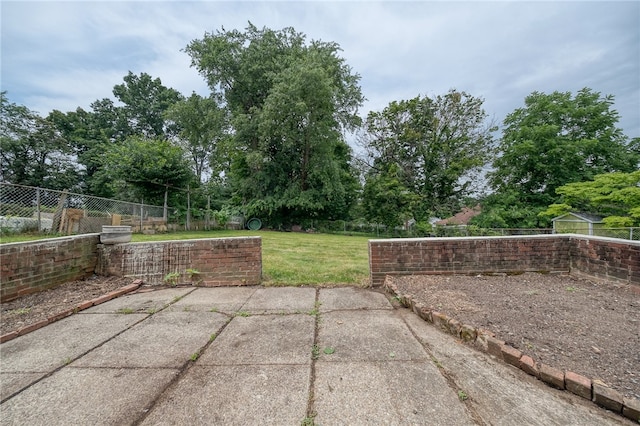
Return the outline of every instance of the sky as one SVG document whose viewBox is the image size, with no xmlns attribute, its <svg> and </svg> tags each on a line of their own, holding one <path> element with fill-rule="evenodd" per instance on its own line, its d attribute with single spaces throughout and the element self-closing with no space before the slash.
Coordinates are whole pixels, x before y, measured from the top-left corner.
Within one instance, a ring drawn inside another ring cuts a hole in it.
<svg viewBox="0 0 640 426">
<path fill-rule="evenodd" d="M 1 1 L 1 87 L 11 102 L 22 105 L 45 116 L 53 110 L 72 111 L 79 107 L 88 110 L 95 99 L 114 98 L 112 91 L 128 72 L 148 74 L 187 96 L 194 92 L 205 96 L 210 92 L 203 78 L 190 64 L 190 58 L 183 50 L 189 42 L 219 30 L 245 29 L 249 21 L 259 28 L 266 27 L 276 30 L 289 27 L 306 34 L 307 39 L 338 43 L 342 49 L 341 55 L 361 78 L 360 83 L 366 101 L 359 113 L 364 117 L 370 111 L 380 111 L 391 102 L 426 96 L 442 95 L 453 88 L 484 99 L 485 112 L 499 125 L 510 112 L 524 106 L 525 97 L 535 91 L 549 93 L 556 91 L 575 93 L 585 87 L 616 98 L 613 108 L 620 113 L 619 126 L 628 137 L 640 137 L 640 2 L 586 1 L 281 1 L 55 1 Z"/>
</svg>

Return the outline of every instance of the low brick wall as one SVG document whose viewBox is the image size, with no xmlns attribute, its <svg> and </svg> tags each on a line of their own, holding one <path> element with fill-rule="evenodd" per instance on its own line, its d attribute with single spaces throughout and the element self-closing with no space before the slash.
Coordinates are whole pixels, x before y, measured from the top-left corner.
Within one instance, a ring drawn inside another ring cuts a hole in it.
<svg viewBox="0 0 640 426">
<path fill-rule="evenodd" d="M 566 234 L 548 235 L 493 237 L 443 238 L 370 240 L 369 247 L 370 272 L 373 286 L 382 286 L 387 275 L 452 274 L 475 274 L 541 272 L 575 272 L 586 275 L 632 283 L 640 284 L 640 242 Z"/>
<path fill-rule="evenodd" d="M 84 278 L 93 274 L 97 259 L 97 245 L 99 241 L 99 234 L 78 235 L 30 242 L 0 244 L 0 301 L 5 302 L 26 294 L 38 292 L 61 284 L 70 281 Z"/>
<path fill-rule="evenodd" d="M 571 235 L 571 272 L 594 277 L 640 285 L 640 241 L 630 241 L 600 237 L 591 237 L 579 235 Z"/>
<path fill-rule="evenodd" d="M 170 283 L 182 284 L 188 282 L 203 286 L 244 285 L 255 285 L 261 282 L 262 270 L 261 237 L 240 237 L 238 238 L 224 238 L 166 241 L 109 245 L 98 245 L 99 260 L 96 272 L 102 275 L 124 276 L 142 280 L 147 284 L 156 285 Z"/>
</svg>

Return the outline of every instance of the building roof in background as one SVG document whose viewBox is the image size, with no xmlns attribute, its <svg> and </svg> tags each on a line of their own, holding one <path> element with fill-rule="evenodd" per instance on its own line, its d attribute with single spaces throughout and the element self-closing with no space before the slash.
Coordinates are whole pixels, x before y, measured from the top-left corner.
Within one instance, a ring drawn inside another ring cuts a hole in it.
<svg viewBox="0 0 640 426">
<path fill-rule="evenodd" d="M 480 205 L 476 205 L 476 206 L 472 208 L 464 207 L 460 212 L 453 216 L 442 220 L 437 221 L 435 224 L 439 226 L 463 225 L 467 225 L 470 220 L 481 213 L 481 209 Z"/>
</svg>

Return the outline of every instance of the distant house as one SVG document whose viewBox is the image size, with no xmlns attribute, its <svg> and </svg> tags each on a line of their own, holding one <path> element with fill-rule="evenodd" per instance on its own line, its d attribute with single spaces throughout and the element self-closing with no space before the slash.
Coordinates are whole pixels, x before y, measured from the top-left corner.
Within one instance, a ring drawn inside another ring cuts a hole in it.
<svg viewBox="0 0 640 426">
<path fill-rule="evenodd" d="M 589 235 L 594 235 L 594 230 L 599 229 L 604 227 L 604 223 L 601 216 L 599 216 L 587 213 L 577 212 L 570 212 L 552 219 L 554 233 L 573 233 Z"/>
<path fill-rule="evenodd" d="M 466 226 L 471 219 L 481 213 L 481 209 L 480 205 L 476 205 L 474 208 L 470 208 L 464 207 L 460 212 L 455 215 L 448 218 L 437 221 L 435 223 L 436 226 Z"/>
</svg>

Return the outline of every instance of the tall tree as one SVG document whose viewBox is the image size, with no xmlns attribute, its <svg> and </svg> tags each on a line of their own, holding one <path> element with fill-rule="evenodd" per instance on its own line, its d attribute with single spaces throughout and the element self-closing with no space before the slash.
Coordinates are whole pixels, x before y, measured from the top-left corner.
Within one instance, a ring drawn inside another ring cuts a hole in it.
<svg viewBox="0 0 640 426">
<path fill-rule="evenodd" d="M 82 193 L 105 197 L 112 197 L 112 193 L 104 182 L 96 179 L 96 174 L 101 166 L 101 155 L 110 142 L 108 135 L 112 134 L 113 127 L 100 124 L 98 114 L 78 108 L 76 110 L 65 113 L 55 110 L 50 113 L 47 119 L 54 124 L 61 137 L 66 140 L 76 157 L 76 161 L 80 167 L 79 176 L 80 180 L 79 189 Z"/>
<path fill-rule="evenodd" d="M 395 170 L 389 166 L 395 164 L 398 168 L 397 175 L 403 185 L 421 200 L 414 204 L 414 217 L 419 220 L 426 220 L 430 214 L 445 215 L 456 212 L 465 197 L 469 195 L 476 181 L 475 177 L 491 156 L 493 127 L 487 125 L 487 116 L 482 106 L 483 100 L 452 89 L 447 94 L 433 98 L 419 97 L 406 101 L 392 102 L 382 112 L 371 112 L 367 118 L 365 129 L 361 139 L 366 155 L 365 161 L 375 170 L 369 176 L 378 178 L 389 170 Z"/>
<path fill-rule="evenodd" d="M 146 73 L 142 73 L 138 76 L 130 71 L 124 78 L 124 83 L 114 86 L 113 93 L 118 100 L 124 104 L 122 110 L 132 134 L 136 134 L 148 138 L 164 138 L 169 130 L 165 126 L 164 113 L 174 104 L 182 98 L 181 94 L 174 89 L 165 87 L 159 78 L 154 79 Z"/>
<path fill-rule="evenodd" d="M 265 28 L 261 30 L 250 24 L 244 32 L 222 30 L 190 43 L 186 50 L 192 56 L 192 63 L 205 77 L 212 91 L 221 90 L 233 117 L 235 154 L 230 174 L 236 202 L 246 206 L 249 214 L 256 214 L 275 223 L 291 222 L 304 218 L 335 218 L 345 215 L 353 199 L 354 173 L 345 173 L 350 155 L 343 138 L 344 131 L 359 124 L 357 110 L 363 99 L 358 83 L 359 79 L 338 55 L 338 44 L 313 41 L 307 44 L 304 36 L 291 28 L 275 31 Z"/>
<path fill-rule="evenodd" d="M 194 92 L 190 97 L 176 103 L 167 110 L 165 117 L 174 124 L 178 132 L 176 139 L 187 153 L 199 183 L 204 183 L 202 175 L 209 175 L 218 176 L 229 167 L 229 149 L 230 127 L 228 110 L 221 105 L 215 95 L 204 98 Z"/>
<path fill-rule="evenodd" d="M 619 118 L 618 113 L 613 108 L 614 96 L 603 96 L 585 87 L 574 96 L 569 92 L 554 92 L 550 94 L 534 92 L 525 99 L 525 107 L 517 109 L 506 117 L 500 145 L 500 154 L 493 163 L 494 170 L 490 175 L 490 183 L 497 193 L 519 193 L 519 202 L 527 204 L 533 208 L 543 208 L 557 200 L 556 188 L 565 184 L 593 179 L 594 175 L 616 171 L 627 172 L 637 169 L 639 157 L 631 151 L 627 138 L 616 125 Z"/>
<path fill-rule="evenodd" d="M 77 189 L 78 180 L 77 171 L 71 155 L 72 151 L 70 146 L 65 139 L 61 137 L 54 124 L 50 121 L 41 117 L 26 107 L 9 101 L 5 92 L 0 92 L 0 180 L 10 183 L 45 187 L 51 189 Z"/>
</svg>

